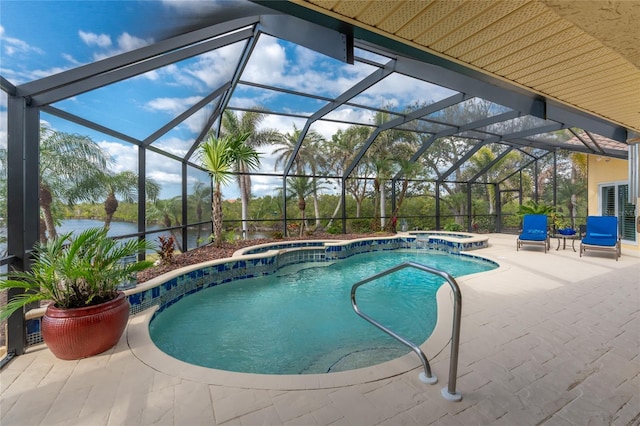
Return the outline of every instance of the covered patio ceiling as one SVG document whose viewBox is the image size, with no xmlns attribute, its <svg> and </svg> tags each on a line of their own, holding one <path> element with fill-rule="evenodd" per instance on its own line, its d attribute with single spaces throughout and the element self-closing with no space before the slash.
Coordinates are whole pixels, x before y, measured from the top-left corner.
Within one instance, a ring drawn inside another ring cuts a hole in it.
<svg viewBox="0 0 640 426">
<path fill-rule="evenodd" d="M 497 84 L 504 82 L 640 132 L 640 72 L 640 1 L 578 1 L 556 0 L 463 1 L 429 0 L 413 1 L 345 0 L 292 0 L 278 2 L 262 1 L 258 2 L 303 18 L 351 33 L 356 37 L 390 46 L 397 45 L 429 53 L 452 62 L 447 66 L 458 71 L 460 64 L 470 72 L 476 71 Z"/>
</svg>

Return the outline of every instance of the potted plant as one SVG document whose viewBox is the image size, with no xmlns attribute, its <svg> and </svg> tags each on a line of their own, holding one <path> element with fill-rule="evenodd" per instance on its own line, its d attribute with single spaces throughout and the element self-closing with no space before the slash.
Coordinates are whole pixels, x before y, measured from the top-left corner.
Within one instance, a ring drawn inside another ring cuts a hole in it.
<svg viewBox="0 0 640 426">
<path fill-rule="evenodd" d="M 68 233 L 44 243 L 36 244 L 30 271 L 4 273 L 0 282 L 0 289 L 19 288 L 25 292 L 12 298 L 0 312 L 0 319 L 5 319 L 14 312 L 34 302 L 50 301 L 42 319 L 41 328 L 43 339 L 55 356 L 62 359 L 79 359 L 100 353 L 114 346 L 124 331 L 129 315 L 129 303 L 123 292 L 118 290 L 118 285 L 138 272 L 152 266 L 152 261 L 124 262 L 125 258 L 155 247 L 147 240 L 133 240 L 119 242 L 107 236 L 107 228 L 90 228 L 75 236 Z"/>
</svg>

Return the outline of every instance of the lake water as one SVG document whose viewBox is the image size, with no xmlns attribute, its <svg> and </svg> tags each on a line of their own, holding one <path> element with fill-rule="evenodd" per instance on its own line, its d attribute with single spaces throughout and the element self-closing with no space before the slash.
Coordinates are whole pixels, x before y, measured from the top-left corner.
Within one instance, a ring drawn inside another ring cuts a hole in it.
<svg viewBox="0 0 640 426">
<path fill-rule="evenodd" d="M 55 228 L 59 235 L 70 232 L 77 234 L 87 229 L 94 227 L 103 227 L 105 222 L 101 220 L 83 219 L 70 219 L 61 221 L 61 224 Z M 210 234 L 209 227 L 203 225 L 199 235 L 197 228 L 190 228 L 187 230 L 188 238 L 188 248 L 192 249 L 200 245 L 206 244 L 208 238 Z M 137 224 L 128 222 L 121 222 L 115 221 L 111 223 L 108 235 L 112 237 L 137 233 Z M 268 237 L 268 233 L 262 232 L 249 232 L 249 239 L 264 238 Z M 162 235 L 169 235 L 169 231 L 163 231 L 149 236 L 154 243 L 158 244 L 158 237 Z M 6 248 L 6 243 L 0 243 L 0 256 L 4 255 Z M 160 229 L 159 225 L 147 225 L 147 230 L 150 231 Z M 4 235 L 6 228 L 0 228 L 0 236 Z M 198 239 L 202 240 L 198 245 Z M 237 239 L 241 236 L 237 234 Z"/>
</svg>

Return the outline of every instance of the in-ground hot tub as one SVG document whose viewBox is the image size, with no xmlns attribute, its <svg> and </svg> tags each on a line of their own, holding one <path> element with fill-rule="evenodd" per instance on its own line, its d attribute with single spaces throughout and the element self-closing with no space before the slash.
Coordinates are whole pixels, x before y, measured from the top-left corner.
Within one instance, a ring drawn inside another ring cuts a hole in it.
<svg viewBox="0 0 640 426">
<path fill-rule="evenodd" d="M 485 248 L 489 246 L 488 235 L 477 234 L 461 232 L 435 231 L 412 231 L 406 233 L 408 239 L 413 238 L 413 243 L 416 248 L 443 250 L 452 253 L 457 253 Z"/>
</svg>

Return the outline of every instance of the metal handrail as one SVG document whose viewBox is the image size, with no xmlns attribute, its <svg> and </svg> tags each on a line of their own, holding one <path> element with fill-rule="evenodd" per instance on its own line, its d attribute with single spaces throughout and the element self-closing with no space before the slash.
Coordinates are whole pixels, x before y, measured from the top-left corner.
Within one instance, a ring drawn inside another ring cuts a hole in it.
<svg viewBox="0 0 640 426">
<path fill-rule="evenodd" d="M 442 396 L 449 401 L 460 401 L 462 398 L 461 394 L 456 392 L 457 368 L 458 360 L 462 299 L 460 289 L 455 279 L 451 275 L 444 271 L 433 268 L 414 262 L 405 262 L 396 266 L 355 283 L 351 289 L 351 303 L 354 310 L 358 315 L 378 328 L 410 348 L 418 355 L 423 365 L 424 373 L 420 373 L 420 380 L 426 383 L 433 384 L 437 383 L 437 377 L 431 373 L 431 369 L 425 354 L 417 345 L 396 333 L 362 312 L 358 308 L 355 297 L 357 288 L 362 285 L 403 269 L 409 267 L 440 276 L 446 280 L 452 288 L 454 297 L 454 318 L 452 330 L 450 364 L 448 386 L 442 389 Z"/>
</svg>

